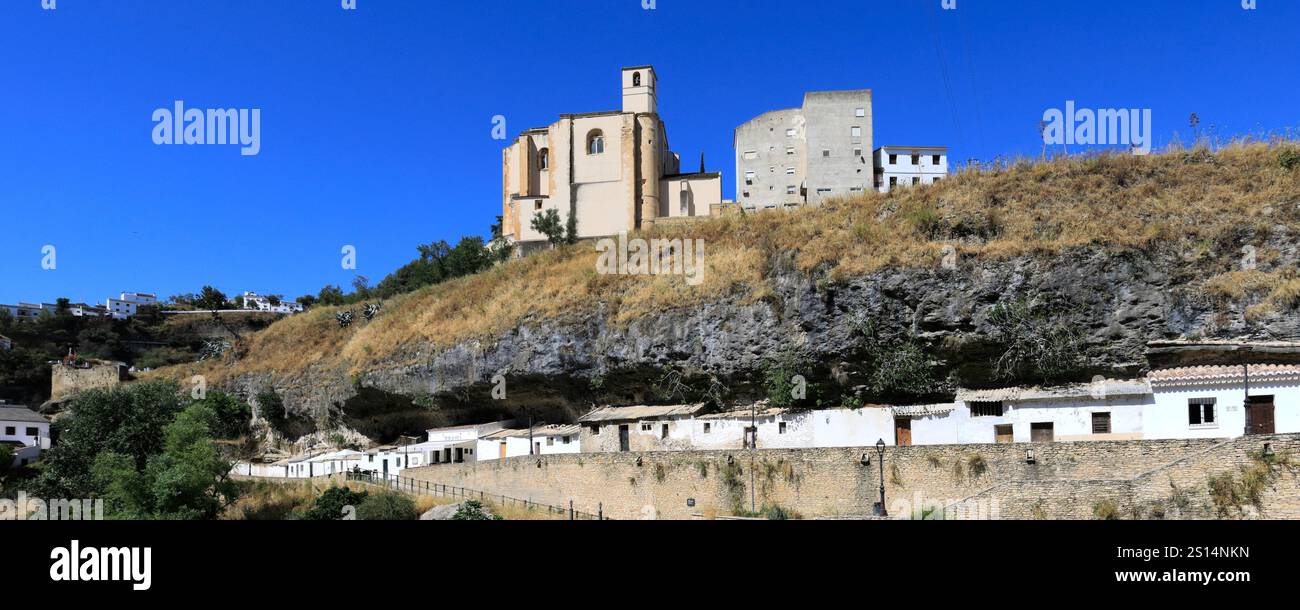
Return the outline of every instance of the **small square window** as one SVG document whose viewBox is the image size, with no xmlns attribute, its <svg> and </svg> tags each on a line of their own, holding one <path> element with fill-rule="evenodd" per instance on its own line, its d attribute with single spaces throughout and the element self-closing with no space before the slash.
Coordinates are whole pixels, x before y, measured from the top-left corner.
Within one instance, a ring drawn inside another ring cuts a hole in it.
<svg viewBox="0 0 1300 610">
<path fill-rule="evenodd" d="M 543 203 L 541 201 L 537 201 L 536 203 L 535 201 L 535 211 L 541 211 L 543 207 Z"/>
<path fill-rule="evenodd" d="M 851 128 L 851 136 L 854 138 L 861 138 L 861 127 L 855 126 Z"/>
<path fill-rule="evenodd" d="M 779 422 L 778 433 L 781 434 L 785 434 L 787 430 L 787 423 L 785 422 Z"/>
<path fill-rule="evenodd" d="M 937 166 L 941 164 L 941 156 L 939 155 L 932 155 L 931 160 L 932 160 L 932 164 Z"/>
<path fill-rule="evenodd" d="M 795 137 L 797 134 L 797 130 L 793 128 L 790 128 L 786 130 L 786 136 L 789 137 Z"/>
<path fill-rule="evenodd" d="M 831 151 L 825 148 L 822 152 L 822 157 L 825 158 L 829 158 L 831 155 Z"/>
<path fill-rule="evenodd" d="M 865 107 L 860 107 L 855 109 L 855 116 L 858 117 L 865 117 Z"/>
<path fill-rule="evenodd" d="M 590 425 L 589 428 L 589 432 L 593 435 L 600 435 L 600 425 Z"/>
<path fill-rule="evenodd" d="M 704 423 L 703 426 L 703 434 L 707 434 L 711 433 L 711 423 Z"/>
<path fill-rule="evenodd" d="M 889 154 L 888 157 L 888 164 L 893 165 L 897 164 L 897 154 Z"/>
<path fill-rule="evenodd" d="M 1092 427 L 1093 434 L 1107 434 L 1111 433 L 1111 415 L 1108 411 L 1104 413 L 1091 413 Z"/>
<path fill-rule="evenodd" d="M 791 195 L 796 194 L 796 189 L 797 187 L 793 185 L 788 185 L 787 188 L 787 194 Z"/>
<path fill-rule="evenodd" d="M 5 430 L 5 435 L 12 436 L 16 435 L 16 428 L 12 426 L 6 426 L 4 430 Z"/>
<path fill-rule="evenodd" d="M 792 176 L 796 174 L 795 169 L 794 167 L 790 167 L 786 169 L 786 175 L 790 175 Z"/>
<path fill-rule="evenodd" d="M 797 150 L 793 147 L 787 147 L 786 152 L 787 155 L 795 155 Z"/>
<path fill-rule="evenodd" d="M 1189 425 L 1195 427 L 1214 427 L 1216 423 L 1216 407 L 1217 399 L 1213 398 L 1194 398 L 1189 400 Z"/>
<path fill-rule="evenodd" d="M 918 154 L 912 154 L 911 157 L 911 164 L 915 166 L 920 165 L 920 155 Z"/>
<path fill-rule="evenodd" d="M 39 432 L 37 427 L 27 427 L 25 434 L 28 436 L 37 436 Z"/>
</svg>

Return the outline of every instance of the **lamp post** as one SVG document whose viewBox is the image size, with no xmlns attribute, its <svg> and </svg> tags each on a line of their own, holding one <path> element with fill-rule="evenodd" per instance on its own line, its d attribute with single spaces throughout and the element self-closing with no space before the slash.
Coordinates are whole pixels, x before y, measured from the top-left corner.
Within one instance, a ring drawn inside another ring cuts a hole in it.
<svg viewBox="0 0 1300 610">
<path fill-rule="evenodd" d="M 885 442 L 880 438 L 876 444 L 879 459 L 880 475 L 880 485 L 879 516 L 888 516 L 885 500 L 884 474 L 883 470 L 884 462 Z"/>
</svg>

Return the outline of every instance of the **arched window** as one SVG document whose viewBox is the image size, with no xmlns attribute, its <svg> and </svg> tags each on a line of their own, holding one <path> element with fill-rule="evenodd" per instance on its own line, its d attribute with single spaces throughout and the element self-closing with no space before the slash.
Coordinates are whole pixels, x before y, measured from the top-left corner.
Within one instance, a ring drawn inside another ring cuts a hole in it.
<svg viewBox="0 0 1300 610">
<path fill-rule="evenodd" d="M 538 153 L 538 169 L 544 171 L 549 169 L 549 149 L 543 147 Z"/>
<path fill-rule="evenodd" d="M 600 130 L 594 130 L 588 134 L 588 145 L 587 149 L 589 155 L 596 155 L 603 154 L 605 150 L 605 146 L 603 134 Z"/>
<path fill-rule="evenodd" d="M 637 87 L 641 86 L 641 76 L 640 72 L 635 72 L 633 76 L 633 87 Z"/>
</svg>

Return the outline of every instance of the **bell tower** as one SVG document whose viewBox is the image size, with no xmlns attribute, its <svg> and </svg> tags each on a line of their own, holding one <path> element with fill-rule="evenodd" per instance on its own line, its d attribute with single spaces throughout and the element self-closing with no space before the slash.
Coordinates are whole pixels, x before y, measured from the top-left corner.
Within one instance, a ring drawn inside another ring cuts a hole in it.
<svg viewBox="0 0 1300 610">
<path fill-rule="evenodd" d="M 652 66 L 641 66 L 637 67 L 622 68 L 622 108 L 624 113 L 644 113 L 657 114 L 657 77 Z"/>
</svg>

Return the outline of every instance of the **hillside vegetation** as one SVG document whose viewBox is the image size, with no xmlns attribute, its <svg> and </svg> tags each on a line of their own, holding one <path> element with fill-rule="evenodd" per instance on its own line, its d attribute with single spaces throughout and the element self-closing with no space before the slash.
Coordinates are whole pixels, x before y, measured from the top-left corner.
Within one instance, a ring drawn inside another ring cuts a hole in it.
<svg viewBox="0 0 1300 610">
<path fill-rule="evenodd" d="M 826 286 L 889 268 L 939 267 L 947 251 L 966 266 L 1028 255 L 1058 255 L 1083 246 L 1178 260 L 1210 299 L 1252 299 L 1251 316 L 1291 310 L 1300 302 L 1300 281 L 1293 268 L 1276 264 L 1281 252 L 1265 245 L 1278 230 L 1293 236 L 1300 227 L 1300 146 L 1290 141 L 1234 143 L 1213 151 L 1204 146 L 1144 156 L 1105 154 L 1041 161 L 1024 159 L 989 169 L 958 173 L 939 184 L 831 202 L 823 206 L 731 216 L 657 228 L 640 236 L 703 239 L 706 244 L 704 283 L 689 287 L 680 275 L 642 276 L 597 275 L 592 245 L 567 246 L 393 298 L 375 320 L 340 329 L 334 314 L 347 307 L 323 307 L 280 321 L 251 337 L 245 358 L 173 368 L 167 375 L 201 372 L 218 381 L 252 373 L 294 375 L 317 363 L 357 374 L 372 367 L 415 364 L 415 346 L 443 348 L 471 339 L 490 339 L 530 321 L 596 315 L 617 326 L 660 311 L 694 306 L 725 298 L 748 304 L 772 297 L 770 270 L 779 255 Z M 1256 261 L 1253 270 L 1242 266 L 1248 254 Z M 1260 243 L 1252 254 L 1242 249 Z"/>
</svg>

